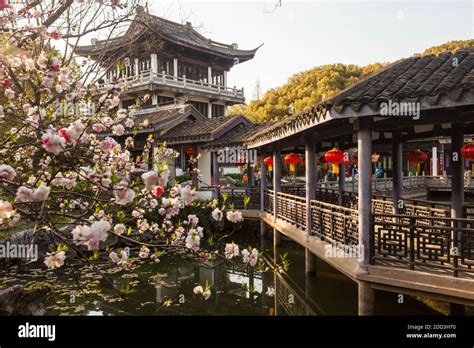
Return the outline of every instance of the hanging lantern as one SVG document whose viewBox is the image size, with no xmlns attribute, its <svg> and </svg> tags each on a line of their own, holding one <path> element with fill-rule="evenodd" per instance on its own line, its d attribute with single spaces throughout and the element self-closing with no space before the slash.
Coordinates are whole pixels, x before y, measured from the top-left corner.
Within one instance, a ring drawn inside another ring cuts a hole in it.
<svg viewBox="0 0 474 348">
<path fill-rule="evenodd" d="M 186 151 L 184 152 L 190 156 L 194 156 L 196 155 L 196 151 L 194 147 L 190 146 L 186 146 L 184 150 Z"/>
<path fill-rule="evenodd" d="M 415 166 L 415 171 L 416 173 L 420 172 L 420 164 L 426 162 L 428 158 L 428 155 L 420 150 L 416 150 L 408 154 L 407 158 L 409 162 Z"/>
<path fill-rule="evenodd" d="M 461 155 L 465 160 L 474 161 L 474 142 L 471 142 L 464 144 L 462 148 L 461 149 Z"/>
<path fill-rule="evenodd" d="M 295 172 L 296 170 L 296 164 L 298 164 L 302 162 L 302 161 L 301 157 L 297 154 L 292 153 L 290 154 L 285 156 L 284 160 L 287 165 L 289 165 L 290 169 L 290 172 Z"/>
<path fill-rule="evenodd" d="M 273 157 L 269 156 L 264 159 L 264 165 L 268 166 L 268 171 L 271 172 L 273 171 L 273 167 L 274 163 L 273 161 Z"/>
<path fill-rule="evenodd" d="M 410 153 L 409 153 L 407 158 L 410 163 L 419 164 L 426 162 L 428 158 L 428 155 L 420 150 L 417 150 Z"/>
<path fill-rule="evenodd" d="M 327 163 L 335 165 L 338 164 L 344 163 L 344 152 L 336 148 L 333 148 L 333 149 L 329 151 L 324 155 L 324 159 L 325 159 Z"/>
</svg>

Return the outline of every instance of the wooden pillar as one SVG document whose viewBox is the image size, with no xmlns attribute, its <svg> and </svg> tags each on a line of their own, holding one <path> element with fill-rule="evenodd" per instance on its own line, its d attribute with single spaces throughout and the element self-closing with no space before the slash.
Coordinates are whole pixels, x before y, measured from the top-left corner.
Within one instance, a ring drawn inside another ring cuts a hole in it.
<svg viewBox="0 0 474 348">
<path fill-rule="evenodd" d="M 254 186 L 253 168 L 250 162 L 247 165 L 247 173 L 248 179 L 247 184 L 248 188 L 250 188 Z"/>
<path fill-rule="evenodd" d="M 393 193 L 393 208 L 394 214 L 400 213 L 399 205 L 401 200 L 403 196 L 403 174 L 402 167 L 403 163 L 402 160 L 403 144 L 401 138 L 401 134 L 400 130 L 397 130 L 392 133 L 392 157 L 393 185 L 392 189 Z"/>
<path fill-rule="evenodd" d="M 267 187 L 267 178 L 266 167 L 264 163 L 264 158 L 263 153 L 261 156 L 259 166 L 260 164 L 260 174 L 261 172 L 260 179 L 260 192 L 261 210 L 263 213 L 265 206 L 265 191 Z"/>
<path fill-rule="evenodd" d="M 219 182 L 219 167 L 218 154 L 216 151 L 212 152 L 212 174 L 214 190 L 213 191 L 213 198 L 215 199 L 219 199 L 220 195 Z"/>
<path fill-rule="evenodd" d="M 461 147 L 463 146 L 464 138 L 464 124 L 460 123 L 453 123 L 451 131 L 452 131 L 451 137 L 452 153 L 451 157 L 452 167 L 451 194 L 451 218 L 463 218 L 464 192 L 464 162 L 461 156 Z M 457 229 L 462 227 L 462 224 L 454 222 L 452 227 L 454 228 L 452 237 L 453 243 L 454 267 L 454 276 L 458 277 L 458 257 L 460 254 L 461 244 L 461 234 Z"/>
<path fill-rule="evenodd" d="M 345 165 L 346 164 L 342 163 L 340 164 L 339 165 L 339 177 L 338 188 L 339 186 L 338 193 L 338 202 L 340 206 L 343 206 L 343 198 L 345 190 Z"/>
<path fill-rule="evenodd" d="M 173 74 L 174 80 L 177 80 L 178 76 L 178 58 L 174 58 L 173 61 Z"/>
<path fill-rule="evenodd" d="M 278 193 L 281 192 L 281 160 L 280 149 L 279 145 L 275 145 L 273 152 L 273 160 L 274 164 L 273 169 L 273 179 L 274 201 L 274 220 L 276 221 L 278 214 Z"/>
<path fill-rule="evenodd" d="M 315 155 L 315 143 L 308 134 L 305 137 L 305 173 L 306 181 L 305 185 L 306 197 L 306 236 L 308 241 L 308 237 L 312 235 L 311 203 L 311 201 L 315 199 L 315 188 L 316 170 L 315 166 L 316 162 Z M 306 248 L 305 251 L 305 271 L 308 275 L 316 273 L 316 258 L 314 254 L 310 252 L 310 250 Z"/>
<path fill-rule="evenodd" d="M 374 291 L 369 283 L 364 281 L 358 281 L 358 312 L 359 316 L 363 316 L 374 315 L 375 299 L 375 295 Z"/>
<path fill-rule="evenodd" d="M 371 160 L 372 154 L 372 140 L 371 138 L 372 118 L 368 117 L 360 117 L 358 124 L 358 168 L 359 172 L 358 189 L 358 202 L 359 224 L 358 228 L 359 238 L 359 251 L 361 252 L 361 256 L 358 263 L 362 266 L 367 266 L 371 258 L 371 227 L 372 183 L 372 164 Z"/>
</svg>

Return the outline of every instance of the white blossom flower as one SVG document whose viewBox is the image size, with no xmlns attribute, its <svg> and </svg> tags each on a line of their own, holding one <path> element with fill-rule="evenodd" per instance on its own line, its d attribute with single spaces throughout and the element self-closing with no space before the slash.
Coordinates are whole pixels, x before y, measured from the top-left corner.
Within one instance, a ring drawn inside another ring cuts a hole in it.
<svg viewBox="0 0 474 348">
<path fill-rule="evenodd" d="M 125 129 L 122 125 L 118 124 L 120 125 L 115 125 L 113 128 L 113 134 L 118 135 L 116 136 L 121 136 L 125 133 Z"/>
<path fill-rule="evenodd" d="M 116 224 L 114 227 L 114 231 L 117 235 L 121 235 L 125 233 L 127 229 L 125 225 L 123 224 Z"/>
<path fill-rule="evenodd" d="M 128 188 L 128 183 L 124 181 L 120 182 L 116 190 L 113 191 L 116 201 L 117 204 L 122 205 L 126 205 L 133 202 L 134 198 L 135 198 L 135 194 L 134 190 Z"/>
<path fill-rule="evenodd" d="M 50 269 L 54 269 L 62 267 L 66 258 L 65 252 L 64 251 L 60 251 L 60 252 L 51 253 L 47 253 L 48 257 L 45 257 L 44 264 Z"/>
<path fill-rule="evenodd" d="M 234 257 L 240 256 L 239 255 L 239 246 L 232 242 L 233 243 L 227 243 L 225 249 L 225 257 L 230 260 L 231 259 Z"/>
<path fill-rule="evenodd" d="M 1 166 L 0 164 L 0 178 L 10 181 L 14 180 L 16 176 L 17 175 L 15 171 L 11 166 L 2 164 Z"/>
<path fill-rule="evenodd" d="M 212 213 L 212 218 L 216 221 L 222 221 L 223 217 L 223 213 L 219 208 L 215 208 Z"/>
<path fill-rule="evenodd" d="M 195 199 L 196 198 L 196 194 L 195 190 L 192 189 L 190 185 L 186 185 L 185 187 L 180 190 L 181 197 L 186 205 L 190 205 Z"/>
<path fill-rule="evenodd" d="M 238 211 L 228 211 L 226 215 L 228 221 L 232 222 L 233 223 L 239 223 L 243 221 L 244 220 L 243 217 L 242 212 Z"/>
</svg>

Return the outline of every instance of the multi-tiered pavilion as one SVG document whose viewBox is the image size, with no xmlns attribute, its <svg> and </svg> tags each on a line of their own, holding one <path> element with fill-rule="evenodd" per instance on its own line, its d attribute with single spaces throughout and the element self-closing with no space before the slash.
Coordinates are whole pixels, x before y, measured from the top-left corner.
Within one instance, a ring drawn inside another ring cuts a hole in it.
<svg viewBox="0 0 474 348">
<path fill-rule="evenodd" d="M 99 63 L 102 70 L 102 77 L 96 82 L 101 86 L 113 85 L 121 88 L 120 107 L 126 109 L 132 107 L 136 125 L 147 119 L 148 126 L 139 130 L 135 130 L 126 136 L 134 133 L 137 155 L 150 134 L 154 135 L 155 145 L 165 142 L 181 154 L 180 159 L 172 168 L 172 175 L 178 170 L 178 175 L 187 170 L 186 165 L 191 156 L 199 156 L 198 167 L 202 175 L 202 182 L 196 185 L 199 189 L 211 185 L 212 153 L 204 149 L 204 145 L 222 138 L 235 127 L 252 127 L 251 122 L 243 117 L 227 117 L 227 106 L 244 103 L 244 89 L 228 85 L 228 73 L 233 66 L 253 59 L 258 48 L 250 50 L 239 49 L 237 44 L 224 44 L 202 36 L 189 22 L 181 24 L 147 13 L 143 7 L 138 7 L 136 16 L 126 32 L 121 36 L 105 40 L 93 40 L 91 45 L 76 47 L 75 52 L 79 55 L 89 57 Z"/>
</svg>

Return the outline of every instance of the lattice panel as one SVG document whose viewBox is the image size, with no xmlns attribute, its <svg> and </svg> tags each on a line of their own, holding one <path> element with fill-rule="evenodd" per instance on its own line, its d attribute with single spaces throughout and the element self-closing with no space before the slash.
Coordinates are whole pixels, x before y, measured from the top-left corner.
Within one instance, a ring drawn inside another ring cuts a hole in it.
<svg viewBox="0 0 474 348">
<path fill-rule="evenodd" d="M 462 231 L 461 234 L 460 257 L 460 263 L 465 266 L 468 266 L 470 269 L 474 264 L 474 231 L 469 230 L 467 231 Z"/>
<path fill-rule="evenodd" d="M 376 233 L 378 247 L 377 248 L 378 253 L 385 256 L 392 256 L 400 258 L 405 258 L 409 255 L 408 233 L 408 229 L 397 227 L 399 226 L 388 226 L 377 226 L 375 233 Z"/>
<path fill-rule="evenodd" d="M 451 231 L 449 230 L 438 229 L 433 227 L 427 228 L 417 225 L 415 232 L 417 258 L 426 261 L 434 261 L 439 262 L 442 264 L 450 262 L 451 258 L 450 251 L 451 235 Z"/>
</svg>

